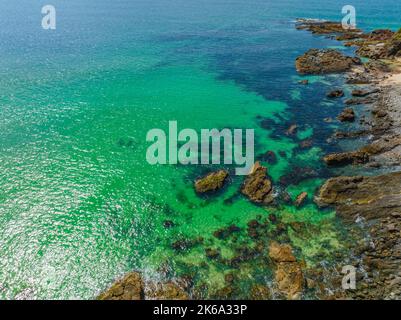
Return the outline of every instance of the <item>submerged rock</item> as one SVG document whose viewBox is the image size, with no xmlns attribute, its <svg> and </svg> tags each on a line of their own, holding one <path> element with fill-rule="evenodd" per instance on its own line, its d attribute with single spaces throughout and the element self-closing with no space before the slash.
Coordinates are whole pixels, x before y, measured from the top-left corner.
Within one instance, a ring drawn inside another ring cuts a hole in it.
<svg viewBox="0 0 401 320">
<path fill-rule="evenodd" d="M 338 51 L 333 49 L 321 50 L 315 49 L 311 49 L 301 56 L 296 59 L 296 67 L 297 71 L 303 74 L 319 74 L 338 73 L 350 70 L 352 67 L 361 63 L 359 58 L 351 57 L 343 55 L 342 53 Z"/>
<path fill-rule="evenodd" d="M 227 239 L 229 237 L 233 234 L 241 231 L 241 229 L 237 226 L 233 224 L 225 228 L 221 228 L 213 232 L 214 237 L 215 237 L 221 240 Z"/>
<path fill-rule="evenodd" d="M 266 162 L 272 165 L 276 164 L 278 160 L 276 154 L 275 155 L 274 151 L 268 151 L 260 157 L 260 160 L 264 162 Z"/>
<path fill-rule="evenodd" d="M 210 173 L 203 177 L 195 181 L 195 189 L 197 193 L 202 193 L 213 192 L 218 190 L 223 187 L 224 184 L 229 174 L 226 170 L 221 170 L 214 172 Z"/>
<path fill-rule="evenodd" d="M 250 174 L 248 175 L 243 184 L 241 189 L 241 193 L 248 197 L 251 201 L 256 203 L 263 204 L 270 204 L 273 200 L 272 190 L 273 190 L 272 184 L 267 175 L 267 168 L 261 166 L 259 162 L 256 162 L 252 169 Z"/>
<path fill-rule="evenodd" d="M 298 126 L 295 124 L 291 125 L 288 129 L 287 128 L 286 135 L 291 136 L 297 133 L 298 129 Z"/>
<path fill-rule="evenodd" d="M 295 201 L 294 203 L 296 207 L 298 207 L 302 206 L 307 199 L 308 198 L 308 194 L 307 192 L 303 192 L 301 193 L 297 196 Z"/>
<path fill-rule="evenodd" d="M 141 274 L 137 272 L 133 272 L 128 274 L 121 279 L 116 282 L 107 290 L 98 296 L 97 300 L 139 300 L 143 299 L 144 295 L 144 285 Z"/>
</svg>

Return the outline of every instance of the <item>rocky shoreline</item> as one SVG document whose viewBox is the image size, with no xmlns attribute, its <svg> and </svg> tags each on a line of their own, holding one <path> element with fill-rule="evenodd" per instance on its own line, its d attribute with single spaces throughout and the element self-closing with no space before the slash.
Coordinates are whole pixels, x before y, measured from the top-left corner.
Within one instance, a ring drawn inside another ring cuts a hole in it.
<svg viewBox="0 0 401 320">
<path fill-rule="evenodd" d="M 365 114 L 358 119 L 364 129 L 357 132 L 335 133 L 334 137 L 338 139 L 362 137 L 367 137 L 369 144 L 357 150 L 325 155 L 324 160 L 328 166 L 364 166 L 368 171 L 379 170 L 381 172 L 368 176 L 339 176 L 326 181 L 314 199 L 321 206 L 334 206 L 338 215 L 352 229 L 363 224 L 364 237 L 350 248 L 350 254 L 353 258 L 353 263 L 360 275 L 357 289 L 332 296 L 338 298 L 375 299 L 401 299 L 401 293 L 401 91 L 400 63 L 401 49 L 401 30 L 396 33 L 389 30 L 377 30 L 365 35 L 361 31 L 349 33 L 338 28 L 333 32 L 327 32 L 327 28 L 332 28 L 332 22 L 319 22 L 303 20 L 299 22 L 305 29 L 321 35 L 329 35 L 339 40 L 353 40 L 345 44 L 349 46 L 357 46 L 356 55 L 371 59 L 366 63 L 350 66 L 347 71 L 347 83 L 357 86 L 352 92 L 353 98 L 344 102 L 348 105 L 364 105 Z"/>
<path fill-rule="evenodd" d="M 356 46 L 356 56 L 351 57 L 333 49 L 325 50 L 311 49 L 296 60 L 295 64 L 299 74 L 318 74 L 343 73 L 347 84 L 352 86 L 352 97 L 345 101 L 344 111 L 338 115 L 338 121 L 358 123 L 360 129 L 353 131 L 338 131 L 333 134 L 332 141 L 340 141 L 346 139 L 364 138 L 368 143 L 361 148 L 326 155 L 322 160 L 328 167 L 339 168 L 349 166 L 369 172 L 369 176 L 360 175 L 334 177 L 325 182 L 315 196 L 314 202 L 321 207 L 334 207 L 338 216 L 356 241 L 348 245 L 348 251 L 337 254 L 336 262 L 331 267 L 307 269 L 303 260 L 293 253 L 293 249 L 288 243 L 288 233 L 294 231 L 307 235 L 312 226 L 304 224 L 283 225 L 273 213 L 268 218 L 249 221 L 247 230 L 242 230 L 234 225 L 214 232 L 216 239 L 236 242 L 237 234 L 243 231 L 256 242 L 255 248 L 234 247 L 238 254 L 230 260 L 224 259 L 218 249 L 206 248 L 206 256 L 209 260 L 222 265 L 231 267 L 254 260 L 269 267 L 273 273 L 273 287 L 253 284 L 246 298 L 259 299 L 279 298 L 284 299 L 300 299 L 308 292 L 309 297 L 320 299 L 401 299 L 401 75 L 401 31 L 379 30 L 368 33 L 358 29 L 345 31 L 340 24 L 334 22 L 299 19 L 296 25 L 296 29 L 311 31 L 314 35 L 329 37 L 342 42 L 347 46 Z M 193 299 L 204 298 L 190 280 L 177 279 L 160 282 L 145 281 L 140 273 L 134 272 L 127 275 L 99 296 L 99 299 Z M 257 163 L 241 186 L 240 193 L 256 204 L 266 206 L 274 204 L 277 197 L 281 201 L 289 201 L 298 208 L 308 199 L 308 194 L 302 191 L 293 202 L 285 192 L 277 193 L 267 173 L 267 168 Z M 198 194 L 209 194 L 223 188 L 229 177 L 229 171 L 221 170 L 208 174 L 196 180 L 193 186 Z M 341 270 L 345 262 L 357 268 L 357 289 L 345 291 L 341 289 Z M 227 286 L 211 297 L 221 299 L 234 297 L 235 274 L 225 274 Z M 344 97 L 343 89 L 334 88 L 326 96 L 332 100 Z M 175 247 L 183 250 L 204 241 L 197 238 L 195 242 L 176 243 Z M 274 152 L 266 154 L 267 162 L 276 160 Z M 287 132 L 290 136 L 297 128 L 293 126 Z M 363 112 L 357 112 L 354 106 L 362 106 Z M 308 81 L 299 81 L 303 85 L 308 85 Z"/>
</svg>

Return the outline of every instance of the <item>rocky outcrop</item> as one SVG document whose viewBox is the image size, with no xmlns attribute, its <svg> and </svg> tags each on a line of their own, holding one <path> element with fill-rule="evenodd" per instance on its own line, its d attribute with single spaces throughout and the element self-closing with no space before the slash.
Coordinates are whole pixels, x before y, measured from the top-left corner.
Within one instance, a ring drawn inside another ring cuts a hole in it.
<svg viewBox="0 0 401 320">
<path fill-rule="evenodd" d="M 260 204 L 270 204 L 273 200 L 272 190 L 273 190 L 272 184 L 270 180 L 267 175 L 267 168 L 261 166 L 259 162 L 256 162 L 252 169 L 250 174 L 248 175 L 243 184 L 241 190 L 242 194 L 246 196 L 253 202 Z"/>
<path fill-rule="evenodd" d="M 144 285 L 141 274 L 137 272 L 133 272 L 128 274 L 121 279 L 116 282 L 107 290 L 98 296 L 98 300 L 140 300 L 144 299 Z"/>
<path fill-rule="evenodd" d="M 201 194 L 204 193 L 214 192 L 218 190 L 223 187 L 225 182 L 229 175 L 227 171 L 225 170 L 221 170 L 214 172 L 210 173 L 203 177 L 195 181 L 195 188 L 196 192 Z"/>
<path fill-rule="evenodd" d="M 371 144 L 364 147 L 356 151 L 329 154 L 323 158 L 324 162 L 328 165 L 333 166 L 338 166 L 352 164 L 362 164 L 367 163 L 372 156 L 381 154 L 392 150 L 400 145 L 401 145 L 401 137 L 397 136 L 389 137 L 383 137 L 375 141 Z"/>
<path fill-rule="evenodd" d="M 280 244 L 273 241 L 269 247 L 269 255 L 272 260 L 276 266 L 275 275 L 275 279 L 277 286 L 279 292 L 285 294 L 288 299 L 299 299 L 302 293 L 303 288 L 304 284 L 304 280 L 302 271 L 301 266 L 297 261 L 293 254 L 292 249 L 290 245 Z"/>
<path fill-rule="evenodd" d="M 172 282 L 160 283 L 162 282 L 150 282 L 145 284 L 141 274 L 137 272 L 131 272 L 116 282 L 108 289 L 99 295 L 97 299 L 100 300 L 185 300 L 189 299 L 189 295 L 177 284 Z"/>
<path fill-rule="evenodd" d="M 355 28 L 351 29 L 345 29 L 341 23 L 323 20 L 309 19 L 297 19 L 296 28 L 299 30 L 306 30 L 311 32 L 314 34 L 324 35 L 328 35 L 337 34 L 338 40 L 341 38 L 342 40 L 349 39 L 353 39 L 361 37 L 362 33 L 360 29 Z"/>
<path fill-rule="evenodd" d="M 346 108 L 340 113 L 341 114 L 337 117 L 339 121 L 344 122 L 351 122 L 355 121 L 355 113 L 353 109 L 351 108 Z"/>
<path fill-rule="evenodd" d="M 296 59 L 296 68 L 299 73 L 304 74 L 319 74 L 338 73 L 350 70 L 353 66 L 361 64 L 360 58 L 351 57 L 343 55 L 342 53 L 338 51 L 333 49 L 321 50 L 315 49 L 311 49 L 301 56 Z"/>
<path fill-rule="evenodd" d="M 315 200 L 320 206 L 331 205 L 336 206 L 338 214 L 344 217 L 354 219 L 359 216 L 369 219 L 384 217 L 389 215 L 394 212 L 401 212 L 401 172 L 397 172 L 384 175 L 369 177 L 360 176 L 352 177 L 338 177 L 329 179 L 321 188 L 318 195 Z"/>
<path fill-rule="evenodd" d="M 359 97 L 365 97 L 374 93 L 378 93 L 379 91 L 378 89 L 370 90 L 366 90 L 356 89 L 351 92 L 352 96 Z"/>
<path fill-rule="evenodd" d="M 328 92 L 326 96 L 329 98 L 340 98 L 344 96 L 344 91 L 340 89 L 338 89 Z"/>
<path fill-rule="evenodd" d="M 355 221 L 363 221 L 367 234 L 364 239 L 359 239 L 351 249 L 349 256 L 357 256 L 359 260 L 357 263 L 362 271 L 358 274 L 363 276 L 358 279 L 356 290 L 350 296 L 359 299 L 401 299 L 401 189 L 401 171 L 388 174 L 370 177 L 363 176 L 349 177 L 340 177 L 329 179 L 321 188 L 315 200 L 321 206 L 334 206 L 338 215 L 350 223 L 350 230 L 354 230 Z"/>
<path fill-rule="evenodd" d="M 323 159 L 326 164 L 330 166 L 341 166 L 351 164 L 360 164 L 367 163 L 369 160 L 369 155 L 364 152 L 358 151 L 353 151 L 349 152 L 335 153 L 325 156 Z"/>
</svg>

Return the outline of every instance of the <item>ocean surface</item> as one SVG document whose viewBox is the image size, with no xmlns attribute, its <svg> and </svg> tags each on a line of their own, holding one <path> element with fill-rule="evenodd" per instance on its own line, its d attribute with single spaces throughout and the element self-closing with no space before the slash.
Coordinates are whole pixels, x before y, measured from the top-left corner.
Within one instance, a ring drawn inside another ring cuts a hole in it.
<svg viewBox="0 0 401 320">
<path fill-rule="evenodd" d="M 312 195 L 325 178 L 336 173 L 328 171 L 321 163 L 321 156 L 340 147 L 326 142 L 339 123 L 327 123 L 322 119 L 336 116 L 342 108 L 342 103 L 325 99 L 326 92 L 343 81 L 339 76 L 299 77 L 294 68 L 295 58 L 310 48 L 336 48 L 352 54 L 352 49 L 342 47 L 341 43 L 294 29 L 295 19 L 301 17 L 341 20 L 343 3 L 336 0 L 303 1 L 293 0 L 87 0 L 51 1 L 57 11 L 57 29 L 52 31 L 41 29 L 43 1 L 22 0 L 18 1 L 2 0 L 0 4 L 0 299 L 93 299 L 115 279 L 132 270 L 141 270 L 148 278 L 159 277 L 162 269 L 170 278 L 190 274 L 196 283 L 206 288 L 203 294 L 207 296 L 224 286 L 224 275 L 235 270 L 242 278 L 246 290 L 247 282 L 269 283 L 271 277 L 268 266 L 257 260 L 231 267 L 218 265 L 205 257 L 205 247 L 219 249 L 224 257 L 232 257 L 237 244 L 215 238 L 212 232 L 232 224 L 244 229 L 250 220 L 273 213 L 286 223 L 297 221 L 314 224 L 319 231 L 305 239 L 289 232 L 290 241 L 309 265 L 329 261 L 331 253 L 342 248 L 342 228 L 331 210 L 320 210 L 312 203 Z M 291 177 L 287 190 L 294 199 L 302 191 L 309 192 L 309 203 L 300 209 L 283 204 L 276 208 L 266 209 L 252 204 L 237 193 L 244 178 L 233 176 L 228 187 L 215 196 L 200 197 L 194 193 L 193 180 L 204 173 L 224 166 L 149 165 L 146 161 L 146 133 L 153 128 L 167 128 L 169 120 L 177 121 L 179 128 L 251 128 L 255 129 L 256 154 L 261 155 L 272 149 L 277 154 L 278 162 L 267 166 L 274 183 L 278 187 L 283 176 Z M 401 2 L 394 0 L 355 0 L 350 3 L 356 7 L 358 27 L 366 30 L 401 27 Z M 180 253 L 171 248 L 175 240 L 204 238 L 202 243 Z M 312 168 L 317 174 L 300 182 L 292 174 L 300 167 Z M 253 245 L 253 240 L 241 233 L 237 240 L 244 247 Z M 285 136 L 285 132 L 295 122 L 300 129 L 295 137 Z M 304 139 L 313 139 L 312 148 L 302 149 L 297 145 Z M 165 220 L 174 222 L 174 228 L 164 228 Z M 311 83 L 304 87 L 297 82 L 307 78 Z"/>
</svg>

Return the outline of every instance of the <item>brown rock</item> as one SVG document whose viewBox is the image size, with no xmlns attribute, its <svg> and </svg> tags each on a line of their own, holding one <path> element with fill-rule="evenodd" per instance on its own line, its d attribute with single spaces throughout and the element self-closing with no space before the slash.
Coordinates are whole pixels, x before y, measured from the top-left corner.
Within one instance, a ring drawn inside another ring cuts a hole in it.
<svg viewBox="0 0 401 320">
<path fill-rule="evenodd" d="M 179 286 L 176 283 L 170 282 L 166 283 L 154 283 L 147 286 L 145 292 L 145 296 L 147 300 L 188 300 L 189 298 L 188 294 Z"/>
<path fill-rule="evenodd" d="M 387 216 L 394 212 L 399 212 L 401 209 L 401 171 L 384 175 L 369 177 L 360 176 L 352 177 L 340 177 L 329 179 L 321 188 L 315 200 L 319 205 L 323 206 L 332 205 L 336 206 L 339 215 L 353 219 L 358 215 L 370 219 Z"/>
<path fill-rule="evenodd" d="M 303 192 L 299 194 L 296 199 L 294 204 L 295 204 L 296 207 L 298 207 L 302 206 L 305 201 L 308 197 L 308 193 L 307 192 Z"/>
<path fill-rule="evenodd" d="M 133 272 L 128 274 L 121 279 L 116 282 L 106 291 L 99 295 L 98 300 L 139 300 L 143 299 L 144 291 L 144 286 L 142 278 L 140 274 L 136 272 Z"/>
<path fill-rule="evenodd" d="M 244 182 L 241 189 L 242 194 L 246 196 L 253 202 L 263 204 L 270 204 L 273 200 L 272 189 L 272 184 L 267 175 L 267 168 L 261 166 L 259 162 L 256 162 L 251 172 L 247 177 Z"/>
<path fill-rule="evenodd" d="M 256 284 L 252 286 L 251 291 L 251 299 L 254 300 L 267 300 L 271 299 L 271 294 L 270 289 L 266 286 Z"/>
<path fill-rule="evenodd" d="M 291 300 L 295 299 L 299 299 L 303 289 L 304 284 L 304 280 L 302 270 L 300 264 L 296 263 L 279 263 L 276 270 L 275 275 L 275 279 L 277 283 L 279 291 L 287 295 L 287 298 Z"/>
<path fill-rule="evenodd" d="M 295 262 L 296 260 L 295 256 L 293 255 L 291 246 L 289 245 L 283 245 L 278 243 L 274 241 L 272 241 L 269 247 L 269 255 L 272 260 L 277 263 L 282 262 Z"/>
<path fill-rule="evenodd" d="M 201 193 L 213 192 L 218 190 L 218 189 L 222 188 L 228 176 L 228 172 L 225 170 L 221 170 L 214 172 L 210 173 L 203 177 L 195 181 L 195 186 L 196 192 Z"/>
<path fill-rule="evenodd" d="M 296 67 L 297 71 L 303 74 L 319 74 L 338 73 L 342 72 L 347 71 L 355 65 L 360 64 L 360 59 L 343 55 L 341 52 L 332 49 L 324 50 L 311 49 L 301 56 L 296 59 Z"/>
<path fill-rule="evenodd" d="M 292 252 L 292 249 L 290 245 L 282 245 L 276 242 L 272 242 L 269 247 L 269 254 L 270 258 L 274 261 L 276 265 L 275 278 L 277 284 L 278 290 L 282 293 L 286 294 L 288 299 L 298 299 L 301 295 L 304 283 L 303 275 L 302 271 L 301 266 L 296 260 Z"/>
<path fill-rule="evenodd" d="M 340 89 L 336 89 L 338 90 L 334 90 L 328 93 L 327 92 L 327 97 L 330 98 L 339 98 L 344 96 L 344 91 Z"/>
<path fill-rule="evenodd" d="M 351 122 L 355 121 L 355 113 L 353 109 L 351 108 L 345 108 L 342 112 L 338 117 L 338 120 L 342 122 Z"/>
</svg>

